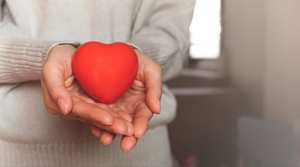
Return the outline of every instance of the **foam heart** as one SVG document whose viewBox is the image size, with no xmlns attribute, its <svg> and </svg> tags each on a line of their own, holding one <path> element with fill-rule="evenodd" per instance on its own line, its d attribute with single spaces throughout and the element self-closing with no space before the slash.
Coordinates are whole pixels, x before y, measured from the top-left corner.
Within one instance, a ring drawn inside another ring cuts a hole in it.
<svg viewBox="0 0 300 167">
<path fill-rule="evenodd" d="M 128 45 L 124 43 L 118 42 L 110 44 L 105 44 L 98 42 L 93 41 L 82 44 L 76 51 L 73 57 L 72 64 L 74 74 L 79 83 L 84 90 L 92 97 L 98 101 L 104 103 L 108 104 L 112 103 L 124 95 L 128 90 L 131 86 L 136 76 L 138 69 L 138 59 L 136 54 L 134 50 Z"/>
</svg>

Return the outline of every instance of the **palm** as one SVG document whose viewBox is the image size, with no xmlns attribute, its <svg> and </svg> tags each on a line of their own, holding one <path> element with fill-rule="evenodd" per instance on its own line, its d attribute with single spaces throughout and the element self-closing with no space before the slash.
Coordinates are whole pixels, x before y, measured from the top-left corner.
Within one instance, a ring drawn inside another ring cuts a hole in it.
<svg viewBox="0 0 300 167">
<path fill-rule="evenodd" d="M 92 124 L 98 127 L 114 133 L 122 134 L 133 135 L 133 127 L 131 122 L 132 120 L 131 116 L 127 113 L 120 109 L 103 103 L 100 103 L 95 100 L 88 95 L 79 84 L 72 75 L 66 82 L 66 87 L 70 94 L 73 102 L 73 107 L 74 105 L 72 112 L 71 112 L 65 116 L 62 116 L 66 119 L 76 119 L 82 121 L 82 122 Z M 85 115 L 95 115 L 101 112 L 102 112 L 101 118 L 105 118 L 106 117 L 102 114 L 105 113 L 103 111 L 112 115 L 113 116 L 115 121 L 113 125 L 105 125 L 94 119 L 90 117 L 90 118 L 86 119 Z M 92 112 L 94 112 L 94 114 L 88 114 Z"/>
<path fill-rule="evenodd" d="M 76 79 L 75 81 L 73 81 L 71 85 L 66 85 L 67 89 L 72 97 L 73 98 L 73 102 L 76 102 L 80 100 L 84 101 L 88 103 L 95 103 L 96 101 L 92 98 L 88 96 L 88 95 L 79 84 Z"/>
<path fill-rule="evenodd" d="M 72 84 L 68 86 L 66 85 L 69 92 L 73 100 L 74 105 L 84 102 L 85 103 L 94 104 L 107 111 L 113 115 L 114 117 L 121 118 L 132 123 L 132 121 L 139 106 L 147 106 L 145 101 L 146 95 L 145 87 L 143 83 L 137 79 L 133 81 L 133 83 L 131 88 L 119 99 L 112 104 L 106 105 L 108 104 L 100 103 L 98 102 L 89 96 L 83 89 L 76 80 L 72 82 Z M 86 123 L 92 123 L 88 121 L 90 120 L 83 120 L 85 119 L 76 118 L 79 120 Z M 73 116 L 77 114 L 72 113 L 69 114 L 69 116 L 75 117 Z"/>
<path fill-rule="evenodd" d="M 140 81 L 138 80 L 134 80 L 134 81 L 131 88 L 119 99 L 114 103 L 114 104 L 127 113 L 133 118 L 136 110 L 140 103 L 145 103 L 145 101 L 146 93 L 144 84 Z"/>
</svg>

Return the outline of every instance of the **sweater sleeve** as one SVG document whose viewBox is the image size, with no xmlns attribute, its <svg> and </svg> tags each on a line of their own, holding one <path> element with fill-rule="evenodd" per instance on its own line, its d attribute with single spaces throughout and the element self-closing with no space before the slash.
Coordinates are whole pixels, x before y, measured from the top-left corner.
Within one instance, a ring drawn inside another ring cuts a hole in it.
<svg viewBox="0 0 300 167">
<path fill-rule="evenodd" d="M 41 76 L 42 67 L 47 57 L 48 53 L 52 47 L 58 44 L 70 44 L 76 47 L 79 46 L 79 42 L 63 41 L 41 41 L 31 38 L 29 34 L 26 33 L 19 28 L 15 25 L 13 20 L 10 16 L 9 12 L 5 4 L 4 0 L 0 0 L 0 64 L 0 83 L 13 83 L 34 80 L 39 80 Z"/>
<path fill-rule="evenodd" d="M 194 0 L 158 0 L 154 1 L 143 0 L 137 17 L 134 26 L 132 38 L 128 42 L 137 46 L 148 56 L 161 66 L 162 71 L 163 75 L 163 82 L 177 75 L 182 68 L 182 64 L 184 57 L 188 51 L 189 45 L 189 28 L 195 4 Z M 148 6 L 152 2 L 153 2 L 152 7 L 153 6 L 152 10 L 143 8 L 143 6 Z"/>
</svg>

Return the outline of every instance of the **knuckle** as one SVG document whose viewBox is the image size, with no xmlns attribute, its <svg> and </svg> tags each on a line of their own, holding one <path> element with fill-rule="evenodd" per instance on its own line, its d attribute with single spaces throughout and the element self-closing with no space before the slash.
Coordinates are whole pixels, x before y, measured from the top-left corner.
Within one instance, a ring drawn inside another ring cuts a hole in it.
<svg viewBox="0 0 300 167">
<path fill-rule="evenodd" d="M 75 111 L 77 110 L 74 110 L 70 113 L 72 117 L 76 118 L 80 118 L 77 112 Z"/>
<path fill-rule="evenodd" d="M 74 105 L 74 106 L 71 112 L 70 111 L 70 115 L 74 118 L 80 118 L 79 114 L 78 113 L 78 108 L 76 106 L 78 105 Z"/>
</svg>

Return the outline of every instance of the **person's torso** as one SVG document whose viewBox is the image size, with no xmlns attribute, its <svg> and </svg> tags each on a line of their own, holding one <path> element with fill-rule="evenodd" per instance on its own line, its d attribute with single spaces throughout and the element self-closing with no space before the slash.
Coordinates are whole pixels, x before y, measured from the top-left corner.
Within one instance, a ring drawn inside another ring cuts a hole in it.
<svg viewBox="0 0 300 167">
<path fill-rule="evenodd" d="M 84 42 L 94 40 L 109 43 L 117 41 L 126 42 L 131 36 L 133 26 L 142 1 L 138 0 L 90 0 L 86 1 L 78 0 L 44 0 L 40 1 L 32 0 L 10 0 L 6 2 L 6 6 L 14 22 L 20 29 L 29 34 L 31 38 L 39 40 L 51 41 L 70 40 Z"/>
<path fill-rule="evenodd" d="M 27 33 L 30 38 L 45 41 L 77 41 L 81 42 L 92 41 L 98 41 L 106 43 L 117 42 L 115 41 L 125 42 L 130 39 L 135 21 L 142 1 L 138 0 L 93 0 L 89 1 L 59 0 L 45 0 L 41 1 L 31 0 L 9 0 L 4 7 L 9 11 L 11 19 L 21 30 Z M 15 84 L 0 84 L 0 139 L 4 138 L 11 141 L 36 142 L 44 143 L 49 142 L 81 141 L 93 136 L 90 129 L 90 125 L 82 123 L 78 121 L 66 121 L 60 116 L 52 115 L 46 111 L 44 104 L 40 81 L 33 81 Z M 164 86 L 164 94 L 162 100 L 162 114 L 153 117 L 149 126 L 154 126 L 171 121 L 175 115 L 175 108 L 176 104 L 173 96 L 166 86 Z"/>
</svg>

